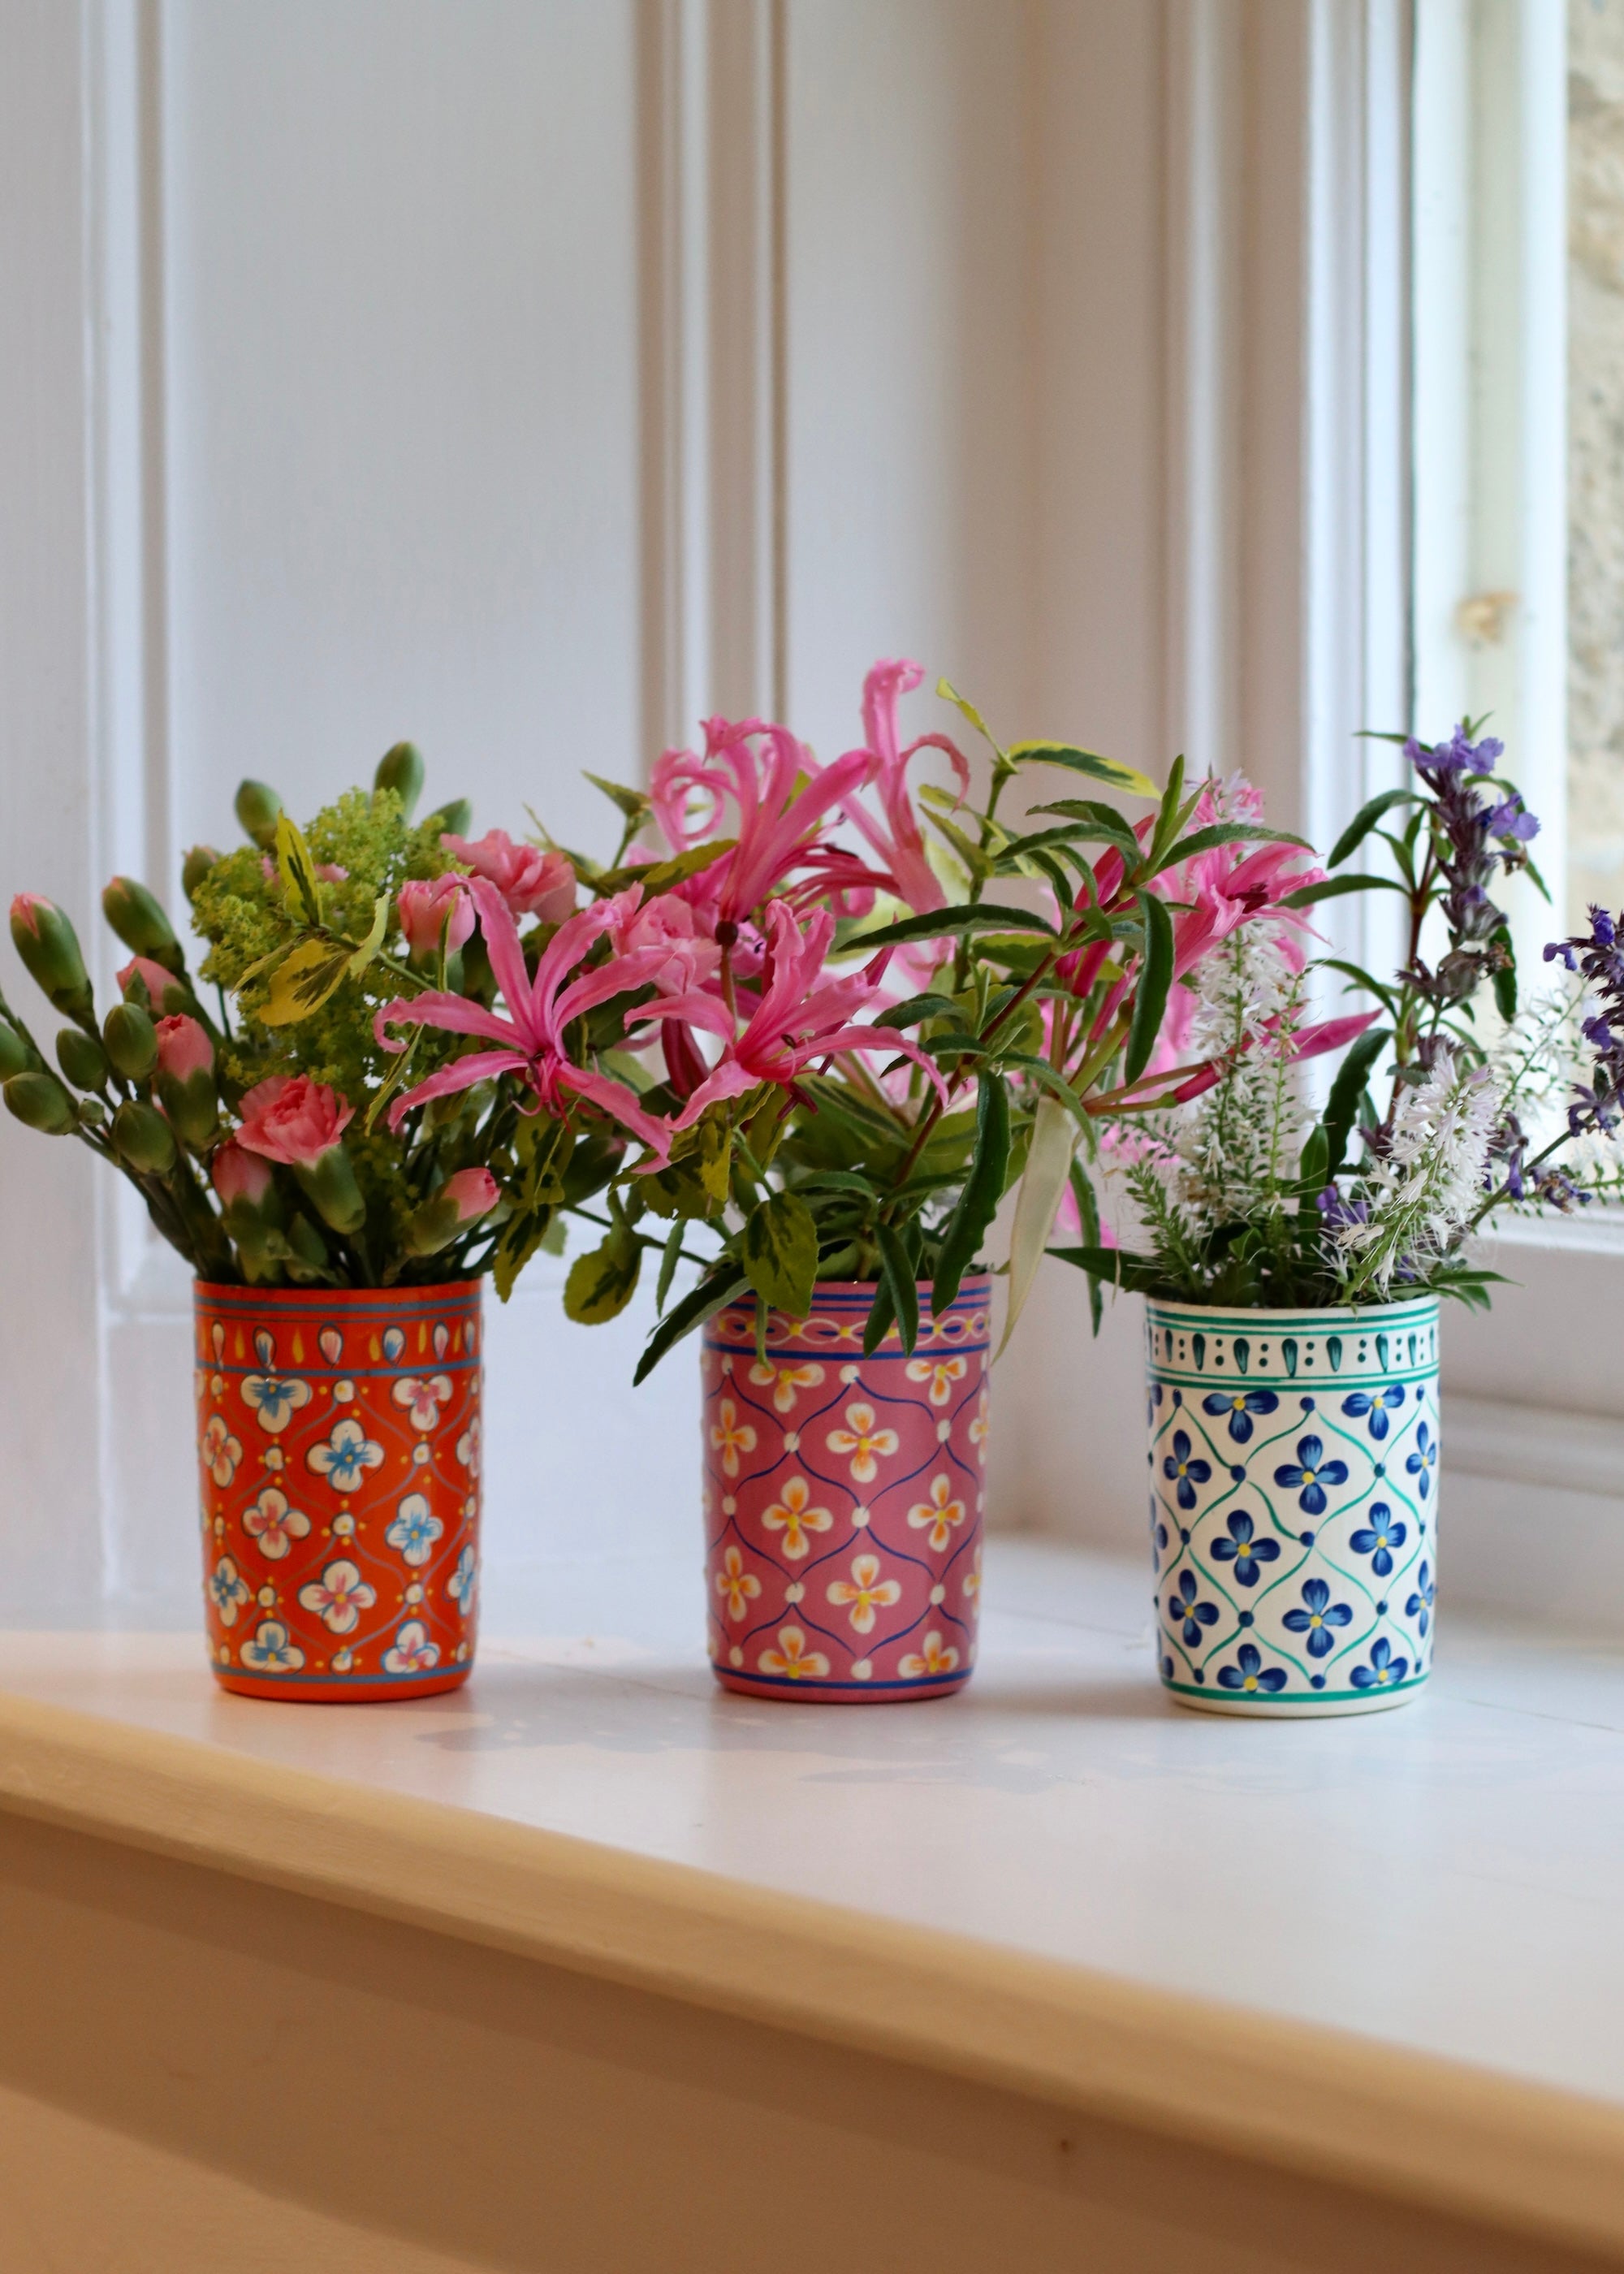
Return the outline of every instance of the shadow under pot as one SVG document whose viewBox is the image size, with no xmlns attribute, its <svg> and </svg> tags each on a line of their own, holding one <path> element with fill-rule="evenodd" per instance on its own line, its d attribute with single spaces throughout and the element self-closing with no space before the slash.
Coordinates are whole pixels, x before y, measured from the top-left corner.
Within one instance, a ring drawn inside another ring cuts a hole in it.
<svg viewBox="0 0 1624 2274">
<path fill-rule="evenodd" d="M 258 1698 L 321 1703 L 366 1703 L 435 1694 L 466 1682 L 475 1653 L 478 1553 L 481 1381 L 480 1281 L 400 1290 L 272 1290 L 195 1284 L 196 1380 L 206 1619 L 211 1671 L 223 1689 Z"/>
<path fill-rule="evenodd" d="M 753 1299 L 720 1311 L 705 1329 L 702 1355 L 708 1650 L 718 1682 L 741 1695 L 808 1703 L 878 1704 L 940 1697 L 963 1688 L 974 1669 L 980 1601 L 988 1429 L 990 1280 L 972 1276 L 942 1316 L 933 1314 L 929 1284 L 920 1285 L 921 1329 L 914 1352 L 905 1353 L 894 1327 L 868 1358 L 861 1343 L 875 1291 L 868 1283 L 823 1282 L 804 1321 L 772 1313 L 760 1357 Z"/>
<path fill-rule="evenodd" d="M 1348 1310 L 1223 1310 L 1152 1301 L 1147 1305 L 1150 1504 L 1161 1680 L 1177 1704 L 1207 1712 L 1282 1719 L 1363 1713 L 1402 1704 L 1418 1694 L 1430 1675 L 1433 1641 L 1440 1477 L 1438 1298 Z"/>
</svg>

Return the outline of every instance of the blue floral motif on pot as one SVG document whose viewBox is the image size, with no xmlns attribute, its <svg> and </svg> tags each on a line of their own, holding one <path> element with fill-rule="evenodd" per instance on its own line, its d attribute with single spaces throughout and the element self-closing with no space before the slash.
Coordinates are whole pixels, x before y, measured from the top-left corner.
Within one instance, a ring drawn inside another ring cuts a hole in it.
<svg viewBox="0 0 1624 2274">
<path fill-rule="evenodd" d="M 1408 1526 L 1394 1518 L 1390 1507 L 1385 1502 L 1377 1502 L 1371 1506 L 1368 1523 L 1350 1534 L 1349 1546 L 1356 1555 L 1370 1557 L 1373 1575 L 1383 1579 L 1393 1572 L 1395 1553 L 1402 1547 L 1408 1534 Z"/>
<path fill-rule="evenodd" d="M 1416 1449 L 1410 1453 L 1405 1461 L 1406 1472 L 1417 1479 L 1417 1488 L 1423 1501 L 1428 1496 L 1431 1470 L 1436 1465 L 1438 1456 L 1438 1444 L 1430 1435 L 1426 1423 L 1423 1420 L 1417 1427 Z"/>
<path fill-rule="evenodd" d="M 1320 1516 L 1327 1507 L 1326 1487 L 1342 1486 L 1349 1475 L 1347 1465 L 1337 1458 L 1325 1459 L 1323 1440 L 1312 1433 L 1297 1441 L 1296 1462 L 1275 1468 L 1274 1483 L 1299 1492 L 1299 1506 L 1306 1514 Z"/>
<path fill-rule="evenodd" d="M 1350 1626 L 1354 1614 L 1349 1603 L 1333 1603 L 1329 1585 L 1323 1578 L 1312 1578 L 1304 1582 L 1302 1588 L 1302 1606 L 1285 1612 L 1282 1623 L 1289 1631 L 1304 1634 L 1308 1653 L 1316 1659 L 1327 1655 L 1335 1645 L 1335 1630 Z"/>
<path fill-rule="evenodd" d="M 1236 1393 L 1210 1393 L 1203 1399 L 1202 1411 L 1209 1417 L 1227 1416 L 1228 1435 L 1237 1444 L 1249 1443 L 1254 1433 L 1254 1417 L 1268 1416 L 1277 1410 L 1280 1399 L 1274 1392 L 1253 1389 Z"/>
<path fill-rule="evenodd" d="M 1191 1439 L 1185 1432 L 1179 1430 L 1174 1434 L 1172 1453 L 1164 1459 L 1163 1469 L 1166 1478 L 1175 1482 L 1178 1506 L 1187 1511 L 1196 1506 L 1196 1487 L 1209 1480 L 1212 1470 L 1207 1462 L 1194 1455 Z"/>
<path fill-rule="evenodd" d="M 1210 1552 L 1215 1562 L 1232 1564 L 1234 1577 L 1241 1586 L 1250 1588 L 1259 1583 L 1260 1566 L 1278 1561 L 1281 1552 L 1278 1542 L 1268 1537 L 1254 1538 L 1253 1518 L 1244 1511 L 1234 1511 L 1226 1517 L 1226 1537 L 1213 1540 Z"/>
<path fill-rule="evenodd" d="M 1193 1573 L 1186 1569 L 1180 1576 L 1168 1600 L 1169 1615 L 1175 1624 L 1183 1622 L 1183 1639 L 1187 1645 L 1194 1645 L 1201 1640 L 1203 1629 L 1218 1623 L 1219 1614 L 1215 1604 L 1197 1600 L 1197 1584 Z"/>
<path fill-rule="evenodd" d="M 1406 1394 L 1401 1386 L 1390 1384 L 1375 1393 L 1355 1392 L 1342 1400 L 1342 1412 L 1351 1419 L 1366 1419 L 1370 1435 L 1378 1442 L 1387 1437 L 1390 1414 L 1403 1406 Z"/>
<path fill-rule="evenodd" d="M 1405 1607 L 1407 1615 L 1415 1619 L 1420 1634 L 1425 1638 L 1428 1632 L 1436 1591 L 1426 1560 L 1422 1560 L 1416 1588 L 1408 1598 Z"/>
<path fill-rule="evenodd" d="M 1179 1704 L 1247 1717 L 1355 1713 L 1387 1708 L 1415 1695 L 1428 1678 L 1435 1626 L 1439 1437 L 1437 1299 L 1417 1297 L 1351 1312 L 1239 1310 L 1150 1302 L 1147 1314 L 1152 1552 L 1156 1573 L 1157 1672 Z"/>
<path fill-rule="evenodd" d="M 1260 1652 L 1253 1644 L 1241 1645 L 1236 1664 L 1222 1666 L 1216 1676 L 1220 1686 L 1226 1690 L 1270 1694 L 1277 1693 L 1286 1687 L 1288 1677 L 1283 1668 L 1264 1667 Z"/>
</svg>

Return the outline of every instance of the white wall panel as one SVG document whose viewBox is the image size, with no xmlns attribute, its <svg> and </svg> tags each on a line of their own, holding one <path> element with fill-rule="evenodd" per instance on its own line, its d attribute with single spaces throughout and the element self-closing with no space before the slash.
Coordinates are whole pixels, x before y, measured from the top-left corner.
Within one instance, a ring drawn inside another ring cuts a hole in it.
<svg viewBox="0 0 1624 2274">
<path fill-rule="evenodd" d="M 431 794 L 473 794 L 480 823 L 522 827 L 527 799 L 562 833 L 603 834 L 608 808 L 578 777 L 582 765 L 621 777 L 637 767 L 637 337 L 632 0 L 166 0 L 162 35 L 173 760 L 180 840 L 233 841 L 229 796 L 241 773 L 271 779 L 301 812 L 359 775 L 399 736 L 418 740 L 430 762 Z"/>
</svg>

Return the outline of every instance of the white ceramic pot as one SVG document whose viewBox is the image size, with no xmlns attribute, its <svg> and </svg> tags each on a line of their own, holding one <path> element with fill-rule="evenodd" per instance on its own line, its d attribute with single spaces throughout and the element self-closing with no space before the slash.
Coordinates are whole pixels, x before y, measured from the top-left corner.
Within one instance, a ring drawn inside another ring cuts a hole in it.
<svg viewBox="0 0 1624 2274">
<path fill-rule="evenodd" d="M 1416 1696 L 1429 1676 L 1433 1638 L 1439 1490 L 1439 1299 L 1428 1297 L 1355 1310 L 1229 1310 L 1150 1301 L 1147 1316 L 1151 1523 L 1161 1679 L 1177 1703 L 1203 1711 L 1284 1718 L 1378 1711 Z"/>
</svg>

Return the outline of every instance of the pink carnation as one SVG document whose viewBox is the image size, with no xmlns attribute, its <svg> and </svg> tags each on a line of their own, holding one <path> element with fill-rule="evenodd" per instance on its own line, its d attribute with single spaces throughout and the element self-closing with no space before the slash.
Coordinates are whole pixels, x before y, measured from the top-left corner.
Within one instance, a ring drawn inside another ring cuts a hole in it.
<svg viewBox="0 0 1624 2274">
<path fill-rule="evenodd" d="M 256 1207 L 263 1199 L 274 1178 L 269 1164 L 231 1140 L 218 1147 L 213 1157 L 210 1171 L 214 1186 L 223 1205 L 228 1207 L 240 1199 Z"/>
<path fill-rule="evenodd" d="M 397 915 L 411 956 L 425 960 L 438 953 L 443 932 L 447 953 L 455 952 L 465 943 L 474 929 L 475 912 L 464 882 L 454 875 L 446 875 L 431 881 L 410 881 L 401 886 L 397 898 Z"/>
<path fill-rule="evenodd" d="M 157 1022 L 156 1032 L 160 1066 L 164 1073 L 183 1082 L 195 1074 L 211 1072 L 214 1065 L 214 1050 L 207 1032 L 198 1020 L 187 1014 L 167 1016 Z"/>
<path fill-rule="evenodd" d="M 476 841 L 450 833 L 442 835 L 441 845 L 497 889 L 515 917 L 534 916 L 549 924 L 561 922 L 575 910 L 575 875 L 568 861 L 555 849 L 517 844 L 500 829 L 493 829 Z"/>
<path fill-rule="evenodd" d="M 252 1153 L 292 1167 L 310 1167 L 337 1144 L 355 1110 L 333 1089 L 304 1076 L 272 1077 L 253 1087 L 242 1100 L 237 1142 Z"/>
<path fill-rule="evenodd" d="M 455 1206 L 460 1222 L 468 1223 L 484 1216 L 495 1207 L 500 1197 L 500 1188 L 492 1172 L 485 1167 L 472 1167 L 455 1173 L 445 1181 L 437 1197 L 450 1200 Z"/>
<path fill-rule="evenodd" d="M 139 976 L 144 986 L 154 1017 L 162 1011 L 168 990 L 179 984 L 173 975 L 151 959 L 136 955 L 117 973 L 117 983 L 124 996 L 129 999 L 133 980 Z"/>
</svg>

